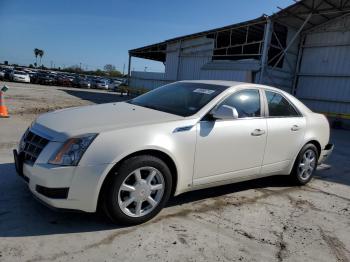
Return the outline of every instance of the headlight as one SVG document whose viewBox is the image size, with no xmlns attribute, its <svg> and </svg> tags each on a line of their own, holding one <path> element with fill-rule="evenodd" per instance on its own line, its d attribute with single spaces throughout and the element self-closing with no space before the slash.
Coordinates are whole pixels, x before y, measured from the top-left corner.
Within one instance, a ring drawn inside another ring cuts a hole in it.
<svg viewBox="0 0 350 262">
<path fill-rule="evenodd" d="M 76 166 L 79 162 L 82 156 L 86 150 L 95 138 L 96 138 L 97 134 L 88 134 L 86 135 L 85 135 L 68 139 L 60 149 L 53 156 L 49 161 L 50 164 L 66 166 Z"/>
</svg>

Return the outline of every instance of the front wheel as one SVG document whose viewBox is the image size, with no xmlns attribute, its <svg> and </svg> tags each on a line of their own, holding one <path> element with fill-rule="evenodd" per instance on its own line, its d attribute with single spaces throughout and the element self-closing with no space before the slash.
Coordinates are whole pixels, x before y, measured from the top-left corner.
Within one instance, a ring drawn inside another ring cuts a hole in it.
<svg viewBox="0 0 350 262">
<path fill-rule="evenodd" d="M 312 178 L 317 167 L 318 157 L 318 151 L 315 145 L 311 144 L 306 144 L 299 153 L 294 164 L 293 171 L 292 169 L 291 177 L 293 181 L 294 182 L 299 185 L 304 185 L 308 183 Z"/>
<path fill-rule="evenodd" d="M 130 158 L 122 163 L 113 176 L 109 185 L 106 190 L 103 201 L 104 210 L 108 217 L 115 223 L 119 223 L 129 225 L 133 225 L 143 223 L 151 219 L 159 213 L 166 203 L 170 196 L 172 184 L 172 179 L 170 171 L 167 165 L 161 159 L 151 156 L 145 155 Z"/>
</svg>

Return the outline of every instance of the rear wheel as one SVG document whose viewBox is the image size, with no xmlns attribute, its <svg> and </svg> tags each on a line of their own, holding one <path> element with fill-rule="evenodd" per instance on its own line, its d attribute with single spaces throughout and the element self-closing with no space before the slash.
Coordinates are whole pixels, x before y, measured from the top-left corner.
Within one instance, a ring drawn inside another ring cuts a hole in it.
<svg viewBox="0 0 350 262">
<path fill-rule="evenodd" d="M 112 222 L 130 225 L 139 224 L 149 220 L 159 213 L 166 203 L 170 196 L 172 184 L 172 179 L 170 171 L 166 164 L 161 159 L 151 156 L 146 155 L 133 157 L 123 162 L 116 171 L 112 179 L 110 184 L 107 188 L 104 195 L 103 204 L 105 212 Z"/>
<path fill-rule="evenodd" d="M 299 185 L 304 185 L 308 183 L 312 178 L 317 167 L 318 157 L 318 151 L 315 145 L 311 144 L 306 144 L 302 149 L 298 155 L 293 168 L 291 175 L 292 181 Z"/>
</svg>

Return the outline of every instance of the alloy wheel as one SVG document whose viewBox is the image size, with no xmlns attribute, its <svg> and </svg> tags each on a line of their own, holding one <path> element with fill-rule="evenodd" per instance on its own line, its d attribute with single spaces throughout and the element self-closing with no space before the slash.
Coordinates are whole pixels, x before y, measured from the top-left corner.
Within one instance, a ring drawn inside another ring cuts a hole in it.
<svg viewBox="0 0 350 262">
<path fill-rule="evenodd" d="M 165 183 L 163 175 L 160 171 L 155 168 L 151 167 L 141 167 L 131 172 L 124 180 L 120 187 L 118 194 L 118 204 L 123 213 L 129 216 L 134 217 L 142 217 L 148 214 L 158 206 L 162 199 L 164 193 Z"/>
<path fill-rule="evenodd" d="M 316 156 L 315 152 L 311 149 L 309 149 L 305 151 L 301 160 L 298 166 L 298 175 L 300 178 L 300 179 L 304 181 L 309 179 L 311 176 L 313 172 L 316 167 Z"/>
</svg>

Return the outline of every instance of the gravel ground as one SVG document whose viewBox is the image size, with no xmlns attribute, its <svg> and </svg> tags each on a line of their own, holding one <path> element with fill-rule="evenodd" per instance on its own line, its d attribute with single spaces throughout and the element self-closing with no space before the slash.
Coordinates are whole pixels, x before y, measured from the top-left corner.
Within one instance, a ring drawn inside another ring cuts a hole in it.
<svg viewBox="0 0 350 262">
<path fill-rule="evenodd" d="M 0 119 L 0 261 L 67 261 L 71 260 L 86 261 L 327 261 L 350 261 L 350 131 L 332 130 L 332 140 L 336 144 L 336 148 L 328 163 L 320 167 L 315 178 L 309 185 L 302 187 L 291 187 L 284 177 L 273 177 L 188 193 L 172 199 L 166 208 L 153 220 L 140 226 L 130 227 L 120 227 L 110 224 L 102 215 L 79 213 L 60 213 L 52 211 L 34 200 L 26 186 L 15 174 L 11 150 L 15 147 L 20 136 L 35 117 L 41 113 L 60 108 L 115 101 L 125 99 L 116 94 L 102 91 L 7 83 L 10 88 L 6 95 L 11 118 L 7 119 Z"/>
</svg>

